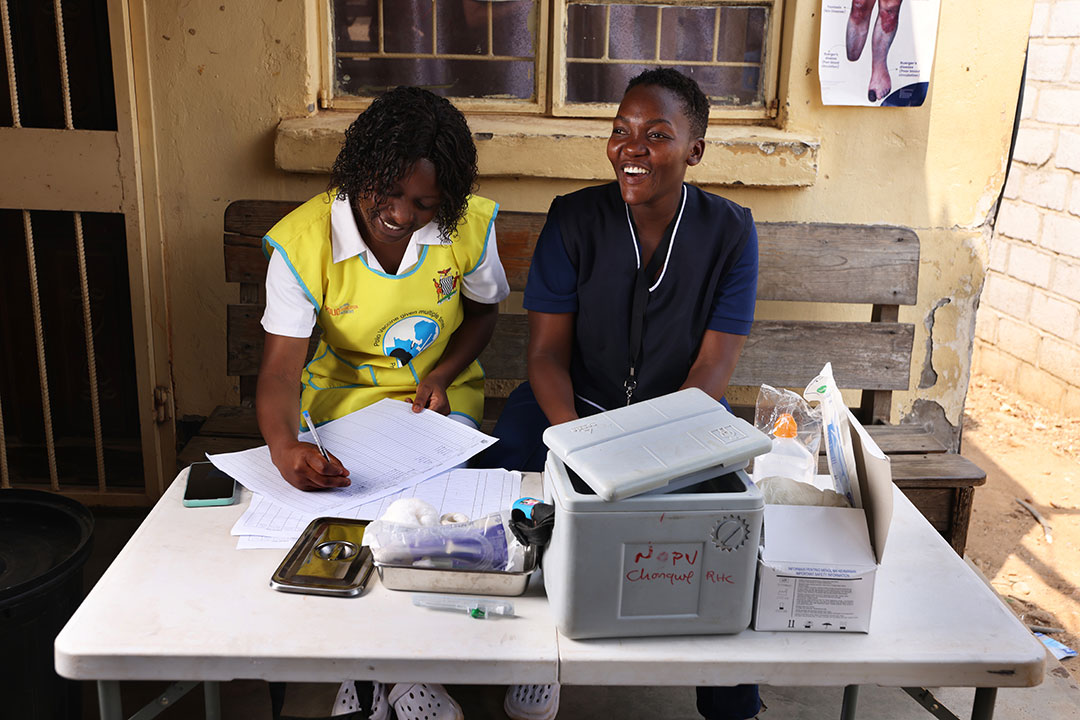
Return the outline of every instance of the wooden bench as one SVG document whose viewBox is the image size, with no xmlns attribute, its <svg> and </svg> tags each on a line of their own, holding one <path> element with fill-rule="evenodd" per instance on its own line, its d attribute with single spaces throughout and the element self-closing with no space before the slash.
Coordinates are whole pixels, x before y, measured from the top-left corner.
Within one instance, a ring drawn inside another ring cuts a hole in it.
<svg viewBox="0 0 1080 720">
<path fill-rule="evenodd" d="M 913 231 L 897 227 L 758 222 L 760 262 L 758 296 L 760 300 L 860 305 L 865 321 L 756 320 L 730 384 L 755 388 L 764 382 L 777 387 L 802 388 L 829 360 L 840 388 L 861 391 L 861 405 L 854 410 L 891 461 L 894 481 L 959 553 L 964 553 L 974 487 L 985 483 L 985 473 L 967 459 L 951 452 L 921 424 L 890 425 L 891 392 L 908 389 L 915 327 L 898 321 L 899 305 L 915 305 L 919 260 L 919 239 Z M 263 234 L 300 203 L 275 201 L 235 201 L 226 208 L 224 244 L 226 281 L 240 283 L 239 303 L 227 306 L 227 375 L 239 377 L 240 406 L 218 406 L 177 458 L 181 468 L 207 453 L 233 451 L 262 444 L 253 411 L 257 374 L 263 346 L 262 316 L 266 262 L 261 245 Z M 493 340 L 480 358 L 488 379 L 509 387 L 526 377 L 527 317 L 523 314 L 501 313 Z M 543 214 L 501 212 L 497 222 L 499 251 L 512 291 L 523 291 L 536 239 L 545 220 Z M 489 430 L 505 402 L 501 396 L 486 400 L 484 429 Z M 753 408 L 735 407 L 737 414 L 752 416 Z"/>
</svg>

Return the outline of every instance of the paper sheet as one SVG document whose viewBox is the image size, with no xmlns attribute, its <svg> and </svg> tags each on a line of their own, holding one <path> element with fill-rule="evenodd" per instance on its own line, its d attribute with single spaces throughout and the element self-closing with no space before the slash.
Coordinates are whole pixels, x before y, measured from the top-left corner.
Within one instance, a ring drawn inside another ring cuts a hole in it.
<svg viewBox="0 0 1080 720">
<path fill-rule="evenodd" d="M 432 411 L 413 413 L 408 403 L 391 399 L 383 400 L 317 428 L 323 445 L 350 470 L 350 487 L 308 492 L 299 490 L 286 483 L 271 461 L 268 446 L 238 452 L 207 456 L 215 466 L 230 475 L 247 488 L 295 511 L 312 515 L 330 515 L 399 491 L 456 466 L 494 442 L 494 438 Z M 301 433 L 300 440 L 311 441 L 310 433 Z"/>
<path fill-rule="evenodd" d="M 337 513 L 338 517 L 373 520 L 378 518 L 393 501 L 403 497 L 416 497 L 432 504 L 440 514 L 460 512 L 473 519 L 508 508 L 520 495 L 521 473 L 502 470 L 475 470 L 457 469 L 431 478 L 416 485 Z M 241 536 L 237 545 L 238 549 L 271 547 L 276 548 L 290 547 L 310 521 L 319 515 L 296 512 L 256 493 L 245 512 L 233 527 L 230 534 Z"/>
<path fill-rule="evenodd" d="M 291 548 L 295 542 L 295 539 L 283 538 L 274 538 L 263 536 L 245 535 L 238 538 L 236 549 L 240 550 L 253 549 L 276 549 L 287 550 Z"/>
</svg>

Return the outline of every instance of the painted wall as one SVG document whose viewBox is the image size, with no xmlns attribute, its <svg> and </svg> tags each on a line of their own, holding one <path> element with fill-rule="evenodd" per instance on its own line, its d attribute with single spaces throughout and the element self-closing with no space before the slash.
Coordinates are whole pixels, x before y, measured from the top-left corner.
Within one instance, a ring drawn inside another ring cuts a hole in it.
<svg viewBox="0 0 1080 720">
<path fill-rule="evenodd" d="M 958 424 L 968 381 L 977 303 L 988 260 L 988 222 L 1002 187 L 1032 6 L 1030 0 L 1009 3 L 943 2 L 930 97 L 923 108 L 893 109 L 824 107 L 820 104 L 816 65 L 819 3 L 814 0 L 788 0 L 785 10 L 779 131 L 817 141 L 816 172 L 811 184 L 776 187 L 759 178 L 756 186 L 706 186 L 750 207 L 759 220 L 897 224 L 914 228 L 921 235 L 922 255 L 918 306 L 901 310 L 901 320 L 917 325 L 910 392 L 894 394 L 893 418 L 920 412 Z M 202 416 L 236 396 L 225 368 L 225 306 L 237 293 L 223 282 L 222 214 L 229 201 L 242 198 L 307 198 L 325 187 L 325 176 L 276 170 L 273 147 L 279 121 L 311 114 L 317 87 L 314 3 L 221 0 L 225 3 L 145 2 L 159 184 L 161 191 L 177 414 Z M 480 191 L 511 210 L 545 211 L 553 195 L 590 183 L 529 176 L 530 164 L 544 161 L 532 153 L 521 159 L 521 177 L 482 177 Z M 712 161 L 751 166 L 758 158 L 719 153 Z M 777 312 L 776 308 L 759 307 L 759 318 Z M 602 158 L 603 142 L 596 142 L 595 153 Z"/>
<path fill-rule="evenodd" d="M 990 269 L 978 316 L 973 366 L 1051 409 L 1080 418 L 1080 126 L 1080 2 L 1038 2 L 1034 7 L 1022 119 L 1000 213 L 991 245 Z"/>
</svg>

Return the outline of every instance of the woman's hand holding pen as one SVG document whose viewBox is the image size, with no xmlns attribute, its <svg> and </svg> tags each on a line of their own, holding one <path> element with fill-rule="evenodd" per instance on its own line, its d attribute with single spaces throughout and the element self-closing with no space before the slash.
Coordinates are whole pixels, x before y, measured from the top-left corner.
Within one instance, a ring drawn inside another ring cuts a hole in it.
<svg viewBox="0 0 1080 720">
<path fill-rule="evenodd" d="M 349 486 L 351 482 L 348 478 L 349 472 L 337 458 L 330 454 L 325 458 L 316 446 L 309 443 L 294 441 L 293 443 L 271 447 L 271 457 L 274 464 L 287 482 L 303 491 Z"/>
</svg>

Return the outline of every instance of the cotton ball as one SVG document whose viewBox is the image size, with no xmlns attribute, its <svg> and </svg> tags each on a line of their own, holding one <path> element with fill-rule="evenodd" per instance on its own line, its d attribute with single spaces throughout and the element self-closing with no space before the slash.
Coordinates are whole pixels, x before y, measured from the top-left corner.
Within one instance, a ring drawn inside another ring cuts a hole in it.
<svg viewBox="0 0 1080 720">
<path fill-rule="evenodd" d="M 439 524 L 439 514 L 435 507 L 423 500 L 416 498 L 400 498 L 392 503 L 379 518 L 382 522 L 410 526 L 433 526 Z"/>
<path fill-rule="evenodd" d="M 460 512 L 452 512 L 444 514 L 440 517 L 440 522 L 443 525 L 458 524 L 469 522 L 470 518 L 467 514 Z"/>
<path fill-rule="evenodd" d="M 766 504 L 785 505 L 805 505 L 843 507 L 851 507 L 844 496 L 832 490 L 823 490 L 809 484 L 796 481 L 789 478 L 778 476 L 771 476 L 758 481 L 757 486 L 761 491 Z"/>
</svg>

